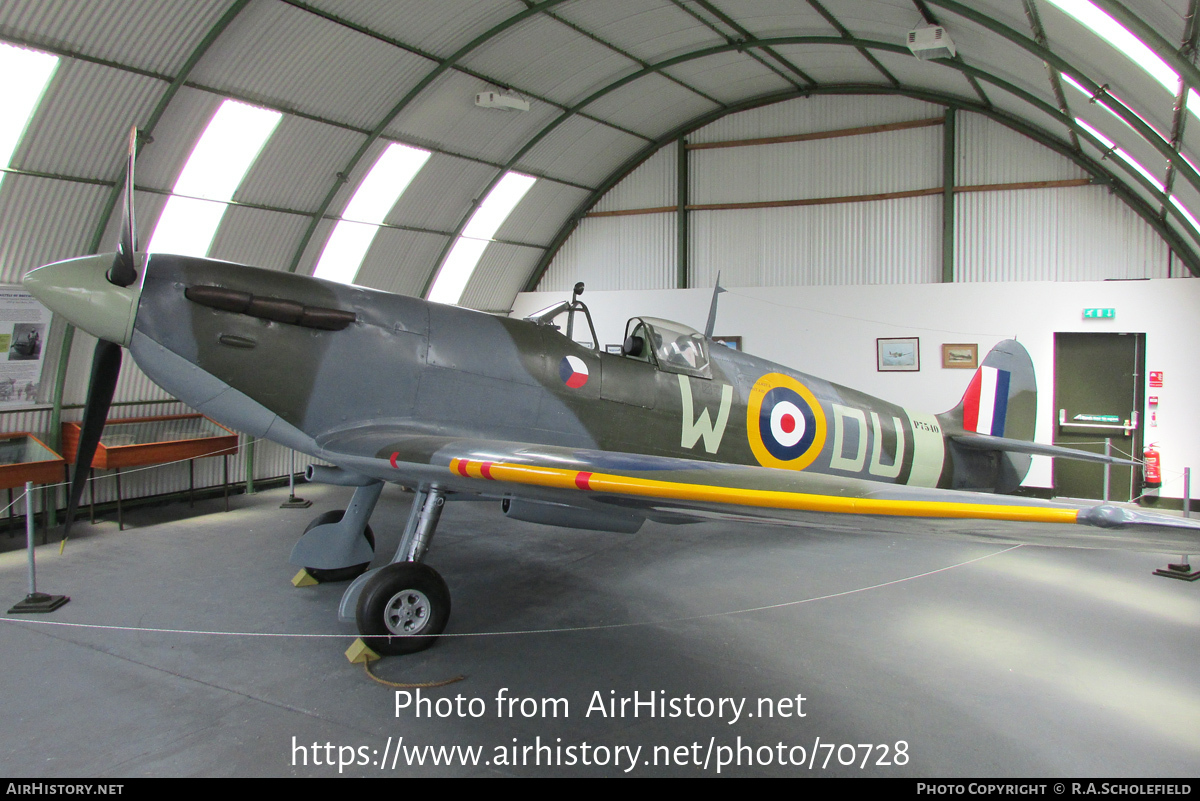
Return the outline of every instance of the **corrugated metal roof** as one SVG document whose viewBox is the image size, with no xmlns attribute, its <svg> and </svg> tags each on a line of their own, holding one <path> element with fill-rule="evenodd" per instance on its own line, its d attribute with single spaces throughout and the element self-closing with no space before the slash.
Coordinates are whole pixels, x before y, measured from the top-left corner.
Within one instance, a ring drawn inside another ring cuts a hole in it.
<svg viewBox="0 0 1200 801">
<path fill-rule="evenodd" d="M 527 169 L 553 175 L 572 175 L 577 182 L 587 185 L 596 185 L 645 145 L 645 141 L 610 127 L 600 126 L 576 115 L 565 121 L 538 143 L 518 164 L 517 169 Z"/>
<path fill-rule="evenodd" d="M 615 122 L 644 135 L 658 137 L 690 119 L 718 109 L 716 104 L 660 75 L 651 73 L 600 98 L 586 108 L 587 112 Z"/>
<path fill-rule="evenodd" d="M 483 91 L 496 90 L 496 86 L 459 72 L 447 72 L 440 76 L 422 95 L 422 101 L 401 113 L 387 129 L 388 135 L 419 145 L 439 146 L 464 155 L 500 162 L 507 160 L 521 145 L 561 112 L 556 106 L 533 99 L 528 113 L 484 108 L 475 105 L 475 95 Z"/>
<path fill-rule="evenodd" d="M 158 123 L 153 135 L 153 141 L 142 145 L 136 164 L 136 181 L 138 185 L 167 190 L 172 189 L 196 142 L 222 102 L 221 96 L 184 87 L 178 92 Z M 118 164 L 123 164 L 126 147 L 124 139 L 112 146 Z M 119 167 L 114 175 L 107 176 L 111 181 L 121 173 Z M 145 120 L 139 119 L 137 123 L 142 124 Z"/>
<path fill-rule="evenodd" d="M 517 205 L 496 233 L 495 238 L 531 244 L 547 244 L 558 230 L 564 210 L 575 209 L 589 194 L 584 190 L 545 180 L 538 180 Z"/>
<path fill-rule="evenodd" d="M 802 45 L 779 45 L 773 49 L 820 84 L 866 84 L 882 85 L 886 83 L 884 76 L 854 48 L 838 44 L 806 44 Z"/>
<path fill-rule="evenodd" d="M 643 60 L 652 60 L 704 47 L 723 44 L 725 40 L 678 6 L 665 0 L 607 0 L 601 3 L 569 3 L 555 11 L 558 15 L 578 25 Z"/>
<path fill-rule="evenodd" d="M 90 63 L 66 59 L 61 63 L 12 161 L 13 166 L 28 170 L 49 172 L 85 178 L 112 180 L 123 168 L 122 150 L 133 121 L 146 118 L 166 87 L 163 81 Z M 86 138 L 78 135 L 80 127 L 91 133 Z"/>
<path fill-rule="evenodd" d="M 0 283 L 16 283 L 29 270 L 46 263 L 80 255 L 86 247 L 98 220 L 100 208 L 107 191 L 105 187 L 7 173 L 0 187 L 0 245 Z"/>
<path fill-rule="evenodd" d="M 437 258 L 449 240 L 448 236 L 385 228 L 380 228 L 365 257 L 354 283 L 358 285 L 408 295 L 418 295 L 436 267 Z"/>
<path fill-rule="evenodd" d="M 468 159 L 437 154 L 387 218 L 393 223 L 448 232 L 460 223 L 499 169 L 536 137 L 539 141 L 516 167 L 589 187 L 601 185 L 668 132 L 720 110 L 700 93 L 734 104 L 791 86 L 744 51 L 688 60 L 607 93 L 542 137 L 561 111 L 534 97 L 530 112 L 512 114 L 475 108 L 471 96 L 493 81 L 564 104 L 575 103 L 640 69 L 637 60 L 653 63 L 726 42 L 730 36 L 823 36 L 829 44 L 779 45 L 775 50 L 822 84 L 889 84 L 856 48 L 835 43 L 839 24 L 855 36 L 898 44 L 923 15 L 909 0 L 824 0 L 831 22 L 813 4 L 784 0 L 717 2 L 728 23 L 704 5 L 663 0 L 570 0 L 539 14 L 519 0 L 315 0 L 314 4 L 253 0 L 215 41 L 188 79 L 195 84 L 286 111 L 284 120 L 236 195 L 239 201 L 311 212 L 336 188 L 325 215 L 337 215 L 387 142 L 375 141 L 355 164 L 350 161 L 361 142 L 416 84 L 442 68 L 406 47 L 444 58 L 473 40 L 475 46 L 414 98 L 386 129 L 386 136 L 459 153 Z M 9 0 L 0 9 L 0 36 L 116 62 L 106 67 L 67 57 L 15 160 L 16 167 L 110 182 L 119 177 L 125 125 L 145 122 L 168 85 L 138 70 L 173 77 L 230 4 L 230 0 L 197 0 L 185 5 L 139 0 L 90 0 L 86 4 Z M 854 170 L 848 143 L 797 151 L 798 162 L 773 167 L 692 153 L 694 190 L 740 197 L 750 174 L 764 191 L 800 185 L 850 192 L 870 192 L 903 174 L 927 178 L 934 171 L 936 128 L 912 134 L 911 152 L 874 154 L 890 165 L 865 175 Z M 940 116 L 943 107 L 892 96 L 819 96 L 723 118 L 690 136 L 693 141 L 779 135 Z M 1051 47 L 1098 84 L 1106 84 L 1163 133 L 1171 129 L 1171 94 L 1090 32 L 1045 1 L 1037 4 Z M 932 0 L 925 7 L 948 28 L 966 62 L 1012 83 L 1053 108 L 1057 106 L 1041 57 Z M 173 97 L 138 161 L 138 185 L 168 190 L 221 96 L 186 86 Z M 216 249 L 239 258 L 261 258 L 274 267 L 290 264 L 308 217 L 238 208 L 218 235 Z M 994 160 L 971 161 L 982 147 L 1009 153 L 1021 149 L 1013 135 L 965 116 L 960 151 L 964 176 L 1078 175 L 1079 169 L 1044 151 L 1004 168 Z M 540 183 L 501 234 L 549 243 L 588 197 L 585 190 Z M 908 88 L 976 100 L 975 92 L 957 70 L 881 50 L 873 55 Z M 673 148 L 666 148 L 633 180 L 600 201 L 597 210 L 672 203 Z M 1164 158 L 1124 125 L 1067 90 L 1070 104 L 1156 174 L 1164 175 Z M 14 237 L 25 254 L 60 252 L 62 242 L 88 242 L 98 221 L 77 213 L 60 232 L 33 225 Z M 1129 6 L 1172 43 L 1183 35 L 1187 0 L 1129 0 Z M 1021 98 L 981 81 L 993 107 L 1068 141 L 1062 124 Z M 1026 37 L 1033 35 L 1021 4 L 1010 0 L 971 0 L 971 7 Z M 322 220 L 299 261 L 302 272 L 310 269 L 332 225 Z M 151 230 L 162 196 L 139 194 L 140 228 Z M 1200 126 L 1190 126 L 1184 151 L 1200 153 Z M 803 152 L 826 153 L 837 174 L 807 160 Z M 601 229 L 586 220 L 573 239 Z M 663 262 L 662 281 L 673 283 L 674 267 Z M 732 170 L 724 184 L 705 170 Z M 1101 161 L 1126 185 L 1124 173 Z M 1197 193 L 1178 182 L 1189 201 Z"/>
<path fill-rule="evenodd" d="M 430 61 L 283 3 L 252 3 L 208 52 L 194 70 L 194 80 L 223 90 L 235 91 L 288 107 L 369 129 L 374 127 L 400 98 L 435 66 Z"/>
<path fill-rule="evenodd" d="M 481 198 L 487 185 L 498 173 L 497 169 L 488 165 L 434 153 L 384 220 L 389 224 L 413 226 L 441 231 L 452 232 L 470 210 L 474 201 Z"/>
<path fill-rule="evenodd" d="M 90 0 L 86 2 L 47 2 L 43 0 L 6 0 L 0 7 L 0 38 L 32 39 L 51 45 L 163 74 L 175 74 L 193 50 L 231 4 L 233 0 L 193 0 L 185 5 L 154 0 Z"/>
<path fill-rule="evenodd" d="M 735 51 L 703 59 L 699 59 L 677 65 L 666 70 L 667 74 L 703 91 L 722 102 L 733 103 L 740 99 L 786 90 L 793 85 L 761 63 Z"/>
<path fill-rule="evenodd" d="M 496 24 L 525 9 L 524 5 L 517 0 L 438 0 L 434 3 L 424 0 L 315 0 L 312 5 L 339 17 L 367 27 L 391 38 L 418 46 L 423 51 L 447 57 Z"/>
<path fill-rule="evenodd" d="M 226 210 L 209 251 L 211 257 L 267 269 L 286 270 L 290 263 L 291 257 L 309 221 L 309 217 L 231 205 Z"/>
<path fill-rule="evenodd" d="M 234 196 L 235 201 L 270 205 L 314 212 L 336 179 L 336 175 L 366 138 L 363 134 L 286 114 L 244 179 Z"/>
<path fill-rule="evenodd" d="M 494 242 L 489 244 L 465 289 L 459 305 L 486 311 L 507 311 L 511 306 L 512 300 L 522 288 L 542 254 L 540 249 L 523 247 Z"/>
<path fill-rule="evenodd" d="M 560 103 L 570 105 L 589 93 L 601 78 L 630 71 L 636 68 L 635 62 L 596 42 L 581 36 L 566 25 L 548 16 L 539 15 L 501 34 L 487 46 L 464 60 L 465 66 L 484 72 L 510 84 L 544 95 Z"/>
</svg>

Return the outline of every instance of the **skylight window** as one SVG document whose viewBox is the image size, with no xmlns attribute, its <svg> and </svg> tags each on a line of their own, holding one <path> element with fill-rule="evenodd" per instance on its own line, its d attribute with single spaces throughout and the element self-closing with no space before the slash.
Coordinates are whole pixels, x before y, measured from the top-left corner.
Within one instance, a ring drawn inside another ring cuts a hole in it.
<svg viewBox="0 0 1200 801">
<path fill-rule="evenodd" d="M 0 103 L 0 107 L 5 111 L 0 116 L 0 167 L 10 167 L 11 159 L 58 64 L 58 58 L 52 55 L 0 43 Z M 0 171 L 0 182 L 5 174 Z"/>
<path fill-rule="evenodd" d="M 453 305 L 458 303 L 485 250 L 497 231 L 536 181 L 534 177 L 510 171 L 493 188 L 473 215 L 440 268 L 428 295 L 429 300 Z"/>
<path fill-rule="evenodd" d="M 430 157 L 429 151 L 394 143 L 381 155 L 357 189 L 327 242 L 314 271 L 316 277 L 348 284 L 354 281 L 367 252 L 385 217 Z"/>
<path fill-rule="evenodd" d="M 1115 147 L 1115 143 L 1081 119 L 1076 118 L 1076 123 L 1100 141 L 1117 156 L 1130 165 L 1157 188 L 1159 192 L 1165 192 L 1165 185 L 1148 170 L 1121 148 Z"/>
<path fill-rule="evenodd" d="M 1176 72 L 1131 32 L 1088 0 L 1049 0 L 1056 6 L 1099 36 L 1148 73 L 1173 95 L 1178 91 L 1179 77 Z"/>
<path fill-rule="evenodd" d="M 147 250 L 203 257 L 207 254 L 224 213 L 235 192 L 281 119 L 281 113 L 226 99 L 218 110 L 196 144 L 179 177 L 155 228 Z"/>
</svg>

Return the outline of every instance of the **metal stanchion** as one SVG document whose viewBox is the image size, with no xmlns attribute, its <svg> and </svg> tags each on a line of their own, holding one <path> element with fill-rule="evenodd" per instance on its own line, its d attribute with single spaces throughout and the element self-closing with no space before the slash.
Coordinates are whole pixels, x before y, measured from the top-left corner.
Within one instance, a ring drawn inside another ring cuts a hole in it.
<svg viewBox="0 0 1200 801">
<path fill-rule="evenodd" d="M 1185 467 L 1183 473 L 1183 517 L 1190 518 L 1190 467 Z"/>
<path fill-rule="evenodd" d="M 313 501 L 295 497 L 295 451 L 291 449 L 290 454 L 289 487 L 289 496 L 288 500 L 281 504 L 281 508 L 309 508 Z"/>
<path fill-rule="evenodd" d="M 1108 503 L 1110 496 L 1111 461 L 1105 464 L 1104 470 L 1103 493 L 1103 502 Z M 1111 453 L 1112 443 L 1111 438 L 1105 437 L 1105 456 L 1111 458 Z"/>
<path fill-rule="evenodd" d="M 25 482 L 27 554 L 29 577 L 29 591 L 26 598 L 8 610 L 8 614 L 29 613 L 48 613 L 64 605 L 71 599 L 67 596 L 46 594 L 37 592 L 36 585 L 36 575 L 33 508 L 33 482 Z"/>
<path fill-rule="evenodd" d="M 1193 571 L 1188 554 L 1181 554 L 1179 563 L 1169 563 L 1167 568 L 1154 570 L 1154 575 L 1188 581 L 1195 581 L 1200 580 L 1200 570 Z M 1183 517 L 1190 517 L 1190 468 L 1185 467 L 1183 473 Z"/>
</svg>

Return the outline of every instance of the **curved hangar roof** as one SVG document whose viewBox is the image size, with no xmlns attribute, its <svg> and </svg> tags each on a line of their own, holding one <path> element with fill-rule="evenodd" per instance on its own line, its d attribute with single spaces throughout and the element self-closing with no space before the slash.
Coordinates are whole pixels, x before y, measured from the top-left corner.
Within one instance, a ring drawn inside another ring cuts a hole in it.
<svg viewBox="0 0 1200 801">
<path fill-rule="evenodd" d="M 0 187 L 0 279 L 12 281 L 37 264 L 112 246 L 127 127 L 140 127 L 137 192 L 140 235 L 146 243 L 172 191 L 183 193 L 181 173 L 197 141 L 227 97 L 282 113 L 246 172 L 235 179 L 230 203 L 204 244 L 210 256 L 310 274 L 364 179 L 394 142 L 429 153 L 395 203 L 381 211 L 360 248 L 367 254 L 351 281 L 399 292 L 428 295 L 463 231 L 488 241 L 462 303 L 501 308 L 522 288 L 532 288 L 580 217 L 613 185 L 661 147 L 724 115 L 800 96 L 896 94 L 985 114 L 1069 157 L 1136 209 L 1196 273 L 1200 268 L 1200 173 L 1200 101 L 1183 102 L 1200 80 L 1195 64 L 1195 0 L 419 0 L 191 0 L 91 0 L 79 3 L 9 0 L 0 6 L 0 41 L 56 55 L 59 61 L 14 151 Z M 481 202 L 512 171 L 537 178 L 509 215 L 472 221 Z M 910 29 L 943 25 L 957 52 L 919 60 L 906 47 Z M 489 91 L 526 100 L 528 111 L 477 107 L 475 94 Z"/>
</svg>

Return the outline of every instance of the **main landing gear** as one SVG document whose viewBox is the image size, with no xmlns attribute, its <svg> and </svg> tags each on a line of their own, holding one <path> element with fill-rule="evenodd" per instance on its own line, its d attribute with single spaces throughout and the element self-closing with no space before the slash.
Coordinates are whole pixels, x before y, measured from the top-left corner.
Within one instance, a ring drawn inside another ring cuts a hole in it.
<svg viewBox="0 0 1200 801">
<path fill-rule="evenodd" d="M 445 492 L 441 488 L 425 486 L 418 489 L 399 545 L 390 565 L 367 571 L 374 549 L 374 538 L 367 523 L 382 491 L 382 482 L 373 482 L 357 488 L 345 513 L 328 512 L 313 521 L 292 551 L 291 562 L 306 566 L 307 571 L 321 582 L 355 579 L 344 593 L 339 606 L 339 618 L 345 622 L 354 621 L 368 646 L 381 655 L 410 654 L 432 646 L 446 625 L 451 611 L 450 591 L 442 577 L 432 568 L 422 563 L 445 504 Z"/>
</svg>

